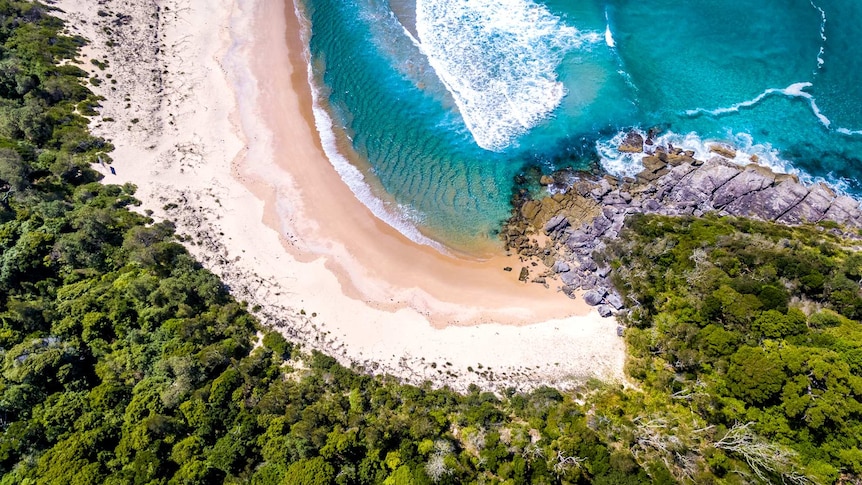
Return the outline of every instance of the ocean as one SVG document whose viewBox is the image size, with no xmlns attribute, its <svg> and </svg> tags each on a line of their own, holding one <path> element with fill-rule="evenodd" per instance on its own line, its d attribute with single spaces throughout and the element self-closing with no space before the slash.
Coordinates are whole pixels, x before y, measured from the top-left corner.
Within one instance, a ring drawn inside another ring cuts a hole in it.
<svg viewBox="0 0 862 485">
<path fill-rule="evenodd" d="M 664 141 L 705 154 L 710 141 L 726 142 L 752 156 L 782 172 L 798 173 L 805 181 L 825 180 L 843 192 L 859 196 L 862 144 L 862 58 L 856 49 L 862 37 L 862 2 L 855 0 L 668 1 L 478 0 L 304 0 L 297 6 L 308 32 L 310 81 L 315 95 L 315 120 L 329 158 L 356 195 L 382 219 L 416 241 L 471 254 L 485 254 L 501 246 L 497 234 L 511 210 L 510 201 L 516 177 L 529 170 L 547 172 L 566 167 L 628 175 L 640 171 L 640 158 L 616 151 L 621 135 L 632 129 L 656 130 Z"/>
</svg>

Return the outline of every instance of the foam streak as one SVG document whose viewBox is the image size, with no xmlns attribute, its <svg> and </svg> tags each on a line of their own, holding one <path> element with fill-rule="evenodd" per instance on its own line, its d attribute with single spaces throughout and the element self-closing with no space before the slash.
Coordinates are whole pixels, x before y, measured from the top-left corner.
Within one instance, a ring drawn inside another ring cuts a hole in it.
<svg viewBox="0 0 862 485">
<path fill-rule="evenodd" d="M 810 5 L 814 8 L 819 11 L 821 17 L 820 34 L 821 39 L 825 43 L 827 39 L 826 34 L 826 25 L 827 19 L 826 12 L 822 8 L 815 4 L 813 0 L 810 0 Z M 818 66 L 818 70 L 823 68 L 823 66 L 825 63 L 823 56 L 825 52 L 825 46 L 821 45 L 817 58 Z"/>
<path fill-rule="evenodd" d="M 790 97 L 799 97 L 808 100 L 810 106 L 813 112 L 823 126 L 829 129 L 831 122 L 820 110 L 813 95 L 803 90 L 813 85 L 809 82 L 802 82 L 793 84 L 783 89 L 772 88 L 768 89 L 753 99 L 738 103 L 726 108 L 719 108 L 711 110 L 700 108 L 685 111 L 685 114 L 689 116 L 697 116 L 703 114 L 715 116 L 720 116 L 737 112 L 744 108 L 748 108 L 757 104 L 770 95 L 778 94 Z"/>
</svg>

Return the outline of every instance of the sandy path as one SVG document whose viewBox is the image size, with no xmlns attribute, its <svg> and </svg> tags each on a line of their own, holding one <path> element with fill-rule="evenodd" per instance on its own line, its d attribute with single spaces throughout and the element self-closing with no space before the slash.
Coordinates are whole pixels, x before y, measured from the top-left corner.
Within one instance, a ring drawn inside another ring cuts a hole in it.
<svg viewBox="0 0 862 485">
<path fill-rule="evenodd" d="M 228 284 L 237 298 L 260 306 L 259 317 L 308 346 L 326 351 L 344 363 L 393 374 L 417 383 L 426 380 L 464 390 L 471 382 L 490 388 L 511 386 L 527 388 L 543 384 L 570 385 L 589 377 L 621 379 L 624 349 L 613 319 L 601 319 L 594 310 L 551 289 L 516 281 L 522 263 L 510 257 L 478 262 L 444 255 L 432 248 L 415 244 L 375 217 L 352 195 L 325 156 L 313 124 L 311 97 L 300 26 L 292 7 L 273 0 L 98 0 L 58 0 L 74 31 L 91 40 L 82 66 L 105 81 L 97 90 L 107 98 L 93 128 L 95 133 L 113 140 L 115 176 L 106 172 L 106 182 L 137 184 L 144 209 L 176 221 L 179 233 L 190 236 L 189 249 Z M 89 57 L 110 62 L 104 71 L 89 63 Z"/>
</svg>

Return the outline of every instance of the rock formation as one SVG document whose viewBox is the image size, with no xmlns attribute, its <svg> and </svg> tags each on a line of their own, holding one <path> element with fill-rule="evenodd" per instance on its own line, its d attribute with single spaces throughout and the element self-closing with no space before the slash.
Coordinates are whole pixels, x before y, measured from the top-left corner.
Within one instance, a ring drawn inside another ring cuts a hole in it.
<svg viewBox="0 0 862 485">
<path fill-rule="evenodd" d="M 621 230 L 626 216 L 637 213 L 700 216 L 710 212 L 725 215 L 741 216 L 791 225 L 831 221 L 849 230 L 862 228 L 862 213 L 859 202 L 851 197 L 838 195 L 823 183 L 805 185 L 794 175 L 773 173 L 769 168 L 752 163 L 744 166 L 730 161 L 737 156 L 736 150 L 724 145 L 713 145 L 710 150 L 712 157 L 705 161 L 693 158 L 695 153 L 668 146 L 648 147 L 654 152 L 643 159 L 644 170 L 632 178 L 619 179 L 608 175 L 600 176 L 588 173 L 544 176 L 540 182 L 554 187 L 556 194 L 537 200 L 516 200 L 517 207 L 502 234 L 508 248 L 515 250 L 526 258 L 536 258 L 544 264 L 543 271 L 533 278 L 522 274 L 522 279 L 546 284 L 547 278 L 556 278 L 562 283 L 561 290 L 574 299 L 576 290 L 584 291 L 583 298 L 589 305 L 598 306 L 601 314 L 607 316 L 623 307 L 622 297 L 614 290 L 609 278 L 610 268 L 596 266 L 592 253 L 604 248 L 604 240 L 615 238 Z M 643 151 L 644 137 L 630 134 L 621 143 L 620 150 L 632 153 Z M 561 180 L 570 181 L 566 186 Z"/>
</svg>

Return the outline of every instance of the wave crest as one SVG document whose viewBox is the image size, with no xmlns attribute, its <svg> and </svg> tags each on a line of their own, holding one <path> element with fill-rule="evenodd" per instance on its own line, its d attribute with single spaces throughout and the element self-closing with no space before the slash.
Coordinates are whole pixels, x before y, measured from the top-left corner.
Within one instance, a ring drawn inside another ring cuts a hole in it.
<svg viewBox="0 0 862 485">
<path fill-rule="evenodd" d="M 416 0 L 416 27 L 422 49 L 436 73 L 453 96 L 466 125 L 478 145 L 487 150 L 500 151 L 509 146 L 517 136 L 523 134 L 548 117 L 560 103 L 567 91 L 558 80 L 556 70 L 566 53 L 583 45 L 601 42 L 602 36 L 595 32 L 582 32 L 565 24 L 544 7 L 529 0 Z"/>
</svg>

